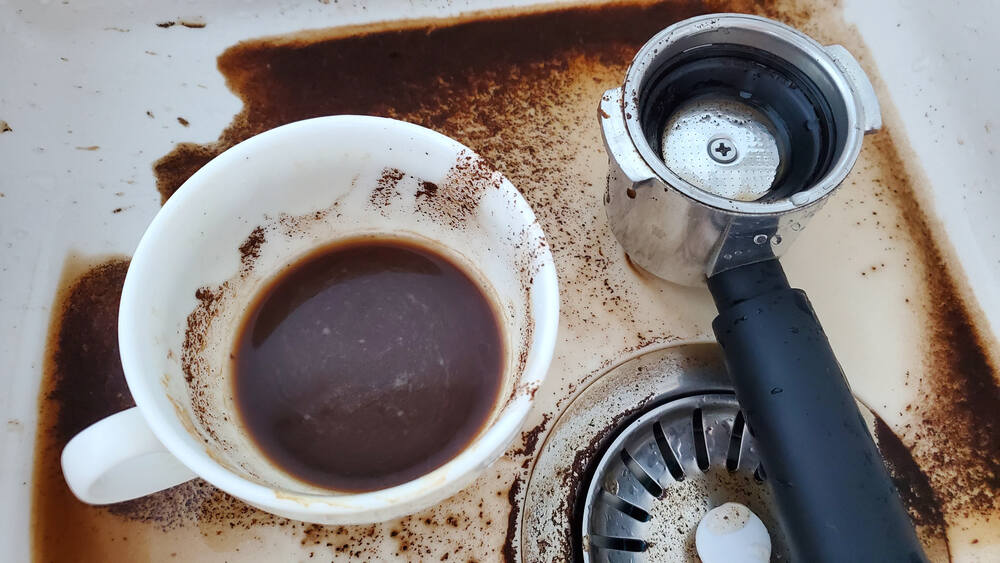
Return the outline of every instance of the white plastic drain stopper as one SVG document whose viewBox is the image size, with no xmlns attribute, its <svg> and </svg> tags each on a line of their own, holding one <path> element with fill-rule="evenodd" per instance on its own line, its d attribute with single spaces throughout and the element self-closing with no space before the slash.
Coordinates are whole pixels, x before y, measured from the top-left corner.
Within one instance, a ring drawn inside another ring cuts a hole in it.
<svg viewBox="0 0 1000 563">
<path fill-rule="evenodd" d="M 715 508 L 708 512 L 698 525 L 696 532 L 696 549 L 703 563 L 766 563 L 770 560 L 771 548 L 771 541 L 767 530 L 760 518 L 744 505 L 730 502 Z"/>
</svg>

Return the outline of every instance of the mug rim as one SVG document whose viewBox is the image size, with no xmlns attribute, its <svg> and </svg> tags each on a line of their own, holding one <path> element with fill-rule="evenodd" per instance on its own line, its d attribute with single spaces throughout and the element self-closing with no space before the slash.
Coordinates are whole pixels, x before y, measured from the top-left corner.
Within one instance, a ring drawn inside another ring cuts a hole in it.
<svg viewBox="0 0 1000 563">
<path fill-rule="evenodd" d="M 167 234 L 195 198 L 204 179 L 233 166 L 248 155 L 265 151 L 274 141 L 292 139 L 301 131 L 326 127 L 333 133 L 337 128 L 364 125 L 395 129 L 410 136 L 413 143 L 445 143 L 457 154 L 478 154 L 450 137 L 415 124 L 387 118 L 355 115 L 339 115 L 312 118 L 283 125 L 246 139 L 218 155 L 196 172 L 169 198 L 150 223 L 137 245 L 124 282 L 119 310 L 118 334 L 121 360 L 127 384 L 136 404 L 153 433 L 168 451 L 196 474 L 218 488 L 266 511 L 288 516 L 357 516 L 359 521 L 373 522 L 411 513 L 450 496 L 462 488 L 502 454 L 523 424 L 531 408 L 534 392 L 517 394 L 500 406 L 493 421 L 457 454 L 439 467 L 414 479 L 392 487 L 359 493 L 314 493 L 286 491 L 254 482 L 226 468 L 212 457 L 205 448 L 197 449 L 192 441 L 176 432 L 170 421 L 179 417 L 175 412 L 166 413 L 154 396 L 165 394 L 165 387 L 156 384 L 157 377 L 143 372 L 146 368 L 137 347 L 157 346 L 133 337 L 136 332 L 133 327 L 144 321 L 137 309 L 145 302 L 140 300 L 142 281 L 152 259 L 147 248 Z M 556 270 L 547 241 L 537 258 L 541 268 L 526 285 L 540 297 L 531 309 L 534 331 L 527 347 L 529 352 L 526 364 L 512 375 L 515 387 L 527 383 L 537 388 L 544 381 L 553 356 L 559 317 L 559 297 Z M 526 225 L 538 224 L 536 216 L 519 191 L 501 173 L 500 189 L 513 191 L 516 209 Z"/>
</svg>

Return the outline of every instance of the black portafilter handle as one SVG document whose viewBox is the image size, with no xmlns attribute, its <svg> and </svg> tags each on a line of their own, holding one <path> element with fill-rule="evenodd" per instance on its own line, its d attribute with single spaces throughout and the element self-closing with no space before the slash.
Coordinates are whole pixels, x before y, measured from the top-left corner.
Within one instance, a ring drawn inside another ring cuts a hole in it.
<svg viewBox="0 0 1000 563">
<path fill-rule="evenodd" d="M 791 288 L 777 258 L 721 272 L 707 279 L 719 313 L 712 326 L 722 348 L 746 421 L 757 441 L 760 456 L 795 561 L 818 563 L 874 562 L 883 563 L 917 563 L 927 561 L 911 521 L 892 482 L 825 333 L 804 291 Z"/>
</svg>

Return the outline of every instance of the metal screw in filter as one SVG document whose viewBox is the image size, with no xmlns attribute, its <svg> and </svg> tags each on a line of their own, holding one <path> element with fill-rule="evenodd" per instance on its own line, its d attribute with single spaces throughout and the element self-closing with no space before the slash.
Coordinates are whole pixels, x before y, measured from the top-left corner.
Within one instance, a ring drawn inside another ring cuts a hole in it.
<svg viewBox="0 0 1000 563">
<path fill-rule="evenodd" d="M 724 137 L 711 140 L 708 147 L 710 157 L 716 162 L 726 164 L 733 162 L 738 156 L 738 152 L 733 142 L 729 139 Z"/>
</svg>

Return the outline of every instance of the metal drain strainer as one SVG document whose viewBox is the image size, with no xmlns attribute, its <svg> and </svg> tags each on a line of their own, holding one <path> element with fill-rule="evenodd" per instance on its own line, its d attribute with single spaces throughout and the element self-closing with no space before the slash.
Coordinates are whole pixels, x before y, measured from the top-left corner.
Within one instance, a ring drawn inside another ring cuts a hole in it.
<svg viewBox="0 0 1000 563">
<path fill-rule="evenodd" d="M 622 430 L 598 461 L 587 489 L 582 512 L 581 543 L 583 560 L 589 562 L 698 561 L 694 543 L 694 532 L 699 521 L 709 510 L 726 502 L 738 502 L 747 506 L 761 518 L 772 536 L 772 561 L 786 560 L 785 543 L 775 517 L 768 490 L 763 481 L 766 477 L 755 452 L 754 439 L 746 428 L 736 400 L 732 394 L 708 393 L 673 399 L 647 412 Z"/>
<path fill-rule="evenodd" d="M 768 486 L 753 475 L 758 467 L 754 442 L 742 422 L 717 344 L 694 343 L 647 351 L 624 361 L 596 378 L 563 410 L 543 443 L 525 488 L 519 531 L 518 560 L 525 563 L 608 562 L 698 562 L 693 549 L 695 527 L 708 510 L 728 501 L 744 503 L 760 516 L 772 536 L 773 561 L 784 561 L 786 545 L 771 508 Z"/>
<path fill-rule="evenodd" d="M 772 562 L 788 561 L 788 545 L 771 503 L 769 479 L 759 468 L 754 437 L 742 421 L 717 343 L 691 343 L 637 353 L 597 376 L 563 409 L 542 443 L 526 484 L 513 547 L 521 563 L 614 562 L 700 562 L 693 549 L 695 527 L 708 510 L 729 501 L 742 503 L 758 514 L 772 539 Z M 933 561 L 948 559 L 948 545 L 943 533 L 927 527 L 922 534 Z M 875 421 L 870 409 L 858 404 L 870 430 Z"/>
</svg>

